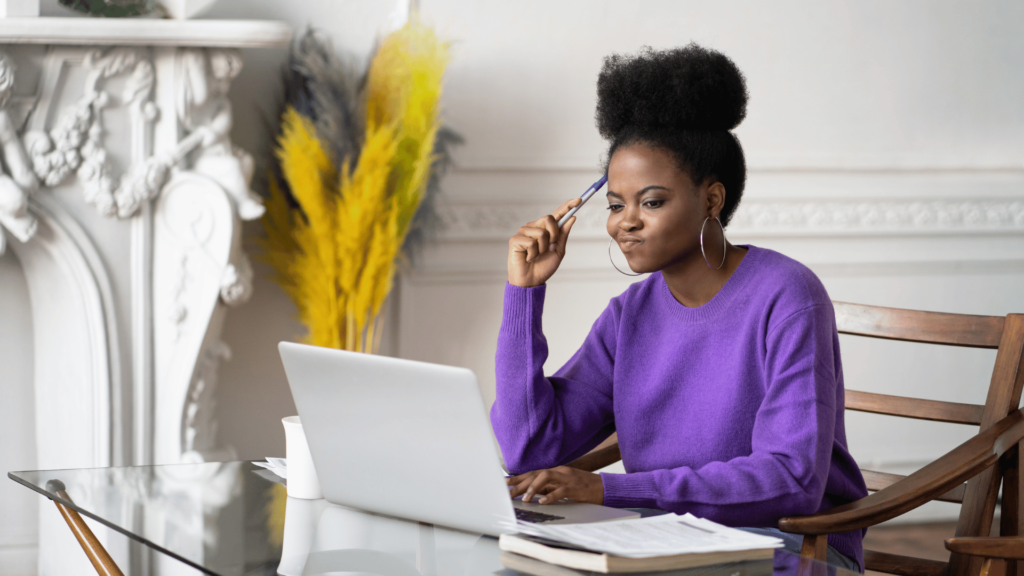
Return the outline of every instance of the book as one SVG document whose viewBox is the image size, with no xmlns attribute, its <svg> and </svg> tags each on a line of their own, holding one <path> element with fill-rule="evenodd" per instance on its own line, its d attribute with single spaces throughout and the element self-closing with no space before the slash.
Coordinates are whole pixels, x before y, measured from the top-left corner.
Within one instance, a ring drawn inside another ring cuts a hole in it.
<svg viewBox="0 0 1024 576">
<path fill-rule="evenodd" d="M 499 550 L 557 565 L 579 570 L 600 573 L 619 573 L 652 572 L 690 568 L 752 560 L 768 560 L 769 573 L 771 570 L 770 562 L 774 554 L 774 548 L 766 548 L 696 553 L 688 553 L 638 558 L 619 556 L 599 552 L 552 545 L 518 535 L 502 534 L 499 539 Z"/>
<path fill-rule="evenodd" d="M 645 574 L 655 574 L 659 576 L 772 576 L 775 572 L 772 558 L 762 560 L 738 561 L 684 569 L 675 569 L 668 571 L 642 572 L 632 572 L 632 576 L 641 576 Z M 499 561 L 504 567 L 520 573 L 536 576 L 595 576 L 602 573 L 586 570 L 570 568 L 546 562 L 511 552 L 501 551 L 499 555 Z"/>
<path fill-rule="evenodd" d="M 499 547 L 502 551 L 564 567 L 597 573 L 627 573 L 665 571 L 755 560 L 770 560 L 775 549 L 783 545 L 780 539 L 748 533 L 689 515 L 666 514 L 657 517 L 588 524 L 548 525 L 519 523 L 517 534 L 503 534 L 499 539 Z"/>
</svg>

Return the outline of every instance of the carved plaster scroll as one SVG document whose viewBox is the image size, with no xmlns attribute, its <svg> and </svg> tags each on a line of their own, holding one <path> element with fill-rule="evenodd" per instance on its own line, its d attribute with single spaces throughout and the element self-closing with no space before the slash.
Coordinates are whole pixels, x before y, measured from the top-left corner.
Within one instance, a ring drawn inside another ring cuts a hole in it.
<svg viewBox="0 0 1024 576">
<path fill-rule="evenodd" d="M 250 189 L 254 165 L 252 156 L 229 140 L 233 120 L 231 104 L 228 95 L 229 83 L 241 72 L 242 60 L 238 50 L 216 49 L 183 49 L 178 56 L 185 87 L 178 108 L 179 119 L 191 136 L 196 133 L 200 136 L 199 143 L 191 152 L 191 167 L 217 181 L 231 197 L 242 220 L 254 220 L 260 218 L 265 210 L 260 197 Z"/>
<path fill-rule="evenodd" d="M 220 295 L 224 303 L 230 306 L 238 306 L 248 301 L 253 291 L 253 271 L 251 263 L 247 256 L 240 252 L 234 262 L 226 267 L 221 279 L 221 288 Z"/>
<path fill-rule="evenodd" d="M 258 219 L 264 212 L 262 201 L 250 188 L 254 165 L 251 155 L 230 142 L 230 132 L 233 120 L 228 91 L 231 82 L 241 70 L 242 61 L 238 50 L 187 48 L 178 49 L 175 65 L 180 83 L 176 106 L 180 125 L 186 133 L 174 150 L 154 156 L 144 163 L 136 164 L 127 176 L 118 192 L 119 212 L 123 218 L 134 212 L 140 204 L 157 196 L 170 176 L 172 168 L 181 164 L 214 180 L 231 196 L 239 216 L 244 220 Z"/>
<path fill-rule="evenodd" d="M 29 195 L 37 189 L 38 184 L 26 151 L 17 133 L 17 124 L 8 111 L 11 93 L 14 86 L 14 65 L 5 53 L 0 52 L 0 149 L 2 149 L 3 163 L 9 172 L 5 173 L 0 168 L 0 254 L 5 253 L 6 239 L 3 229 L 5 228 L 16 238 L 22 242 L 27 242 L 37 231 L 37 221 L 29 211 Z"/>
<path fill-rule="evenodd" d="M 221 361 L 230 360 L 231 354 L 230 348 L 220 340 L 212 340 L 203 350 L 195 369 L 186 400 L 181 428 L 183 460 L 204 461 L 215 452 L 219 451 L 215 444 L 216 432 L 216 423 L 213 417 L 218 370 Z M 223 458 L 228 461 L 234 458 Z"/>
<path fill-rule="evenodd" d="M 151 114 L 141 116 L 139 121 L 152 122 L 156 110 L 149 101 L 155 80 L 152 63 L 146 49 L 117 47 L 105 51 L 96 49 L 85 56 L 84 66 L 89 70 L 80 100 L 60 113 L 52 128 L 48 130 L 34 129 L 25 134 L 25 144 L 31 157 L 35 173 L 45 186 L 52 187 L 59 185 L 74 172 L 82 184 L 86 200 L 105 216 L 118 216 L 118 207 L 114 193 L 117 186 L 117 178 L 112 172 L 104 145 L 103 109 L 109 105 L 123 105 L 132 104 Z M 132 70 L 124 95 L 119 99 L 102 89 L 102 81 Z M 58 66 L 58 74 L 63 74 L 63 66 Z M 56 95 L 51 93 L 47 95 L 51 99 Z"/>
<path fill-rule="evenodd" d="M 230 355 L 220 338 L 225 312 L 225 279 L 247 276 L 238 272 L 239 263 L 245 262 L 241 249 L 240 224 L 229 196 L 218 182 L 193 171 L 176 171 L 157 199 L 154 209 L 154 274 L 153 291 L 155 366 L 155 387 L 154 464 L 209 459 L 220 452 L 215 444 L 215 429 L 212 413 L 218 363 Z M 226 291 L 237 301 L 249 290 L 233 287 L 244 280 L 234 280 Z"/>
</svg>

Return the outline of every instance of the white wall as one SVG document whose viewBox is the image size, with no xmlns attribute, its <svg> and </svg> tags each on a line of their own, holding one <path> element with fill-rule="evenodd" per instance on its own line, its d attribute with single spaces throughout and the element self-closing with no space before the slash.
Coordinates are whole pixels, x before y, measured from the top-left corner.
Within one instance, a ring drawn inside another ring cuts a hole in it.
<svg viewBox="0 0 1024 576">
<path fill-rule="evenodd" d="M 499 325 L 506 242 L 517 226 L 581 191 L 595 176 L 605 147 L 593 126 L 596 75 L 604 55 L 650 45 L 659 48 L 695 41 L 728 53 L 746 75 L 751 96 L 748 118 L 738 130 L 751 167 L 746 196 L 729 234 L 733 240 L 775 248 L 813 266 L 837 300 L 983 314 L 1003 314 L 1024 309 L 1024 163 L 1024 39 L 1016 32 L 1024 7 L 1011 2 L 718 2 L 469 2 L 422 0 L 422 13 L 455 45 L 444 102 L 447 121 L 468 139 L 457 152 L 458 169 L 446 180 L 449 232 L 401 282 L 398 353 L 405 357 L 470 366 L 478 373 L 486 399 L 493 398 L 494 336 Z M 246 456 L 261 454 L 281 438 L 274 419 L 292 409 L 268 345 L 299 330 L 284 318 L 289 305 L 272 284 L 260 283 L 260 300 L 228 319 L 228 337 L 237 359 L 225 368 L 221 400 L 222 430 Z M 993 353 L 967 350 L 928 350 L 915 345 L 878 346 L 843 338 L 847 383 L 854 388 L 977 402 L 983 401 Z M 598 201 L 586 208 L 563 269 L 550 284 L 545 323 L 551 346 L 550 371 L 569 358 L 606 302 L 629 283 L 608 266 Z M 300 6 L 250 0 L 221 0 L 217 15 L 281 18 L 300 28 L 311 22 L 331 32 L 339 47 L 362 58 L 385 19 L 391 2 L 308 2 Z M 909 470 L 944 452 L 970 432 L 956 427 L 920 423 L 898 428 L 852 413 L 848 426 L 852 449 L 861 461 L 886 470 Z M 235 140 L 253 148 L 260 145 L 256 109 L 272 111 L 279 54 L 248 54 L 247 68 L 233 90 L 241 100 Z M 264 330 L 249 330 L 257 305 Z"/>
</svg>

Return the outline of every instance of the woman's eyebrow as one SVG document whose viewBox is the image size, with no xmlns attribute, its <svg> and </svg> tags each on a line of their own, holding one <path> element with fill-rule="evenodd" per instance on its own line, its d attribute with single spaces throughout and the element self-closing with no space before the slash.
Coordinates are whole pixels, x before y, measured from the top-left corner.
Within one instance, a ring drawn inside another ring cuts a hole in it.
<svg viewBox="0 0 1024 576">
<path fill-rule="evenodd" d="M 636 194 L 637 197 L 641 196 L 651 191 L 656 190 L 661 190 L 668 191 L 669 189 L 663 186 L 657 185 L 651 185 L 642 189 L 638 192 Z M 623 197 L 619 193 L 609 190 L 608 191 L 605 197 L 609 197 L 613 196 L 617 198 L 622 199 Z"/>
</svg>

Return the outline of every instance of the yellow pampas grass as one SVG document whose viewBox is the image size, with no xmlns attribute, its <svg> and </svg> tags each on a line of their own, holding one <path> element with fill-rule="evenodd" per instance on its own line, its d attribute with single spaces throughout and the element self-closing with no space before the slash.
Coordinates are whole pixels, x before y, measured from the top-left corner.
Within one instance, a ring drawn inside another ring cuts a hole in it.
<svg viewBox="0 0 1024 576">
<path fill-rule="evenodd" d="M 266 213 L 262 219 L 268 235 L 263 242 L 264 260 L 275 269 L 274 277 L 297 306 L 299 318 L 308 329 L 308 344 L 372 353 L 379 348 L 382 307 L 392 286 L 396 265 L 412 221 L 423 198 L 432 167 L 435 138 L 440 127 L 438 108 L 444 71 L 448 62 L 448 47 L 414 16 L 405 26 L 385 38 L 369 66 L 365 91 L 365 127 L 357 160 L 347 156 L 334 165 L 315 128 L 313 121 L 289 105 L 282 116 L 282 129 L 277 141 L 276 156 L 285 187 L 271 174 Z"/>
<path fill-rule="evenodd" d="M 276 547 L 281 547 L 283 542 L 285 523 L 285 516 L 287 504 L 287 490 L 285 486 L 277 483 L 272 483 L 267 492 L 268 499 L 265 510 L 266 516 L 266 525 L 269 543 Z"/>
</svg>

